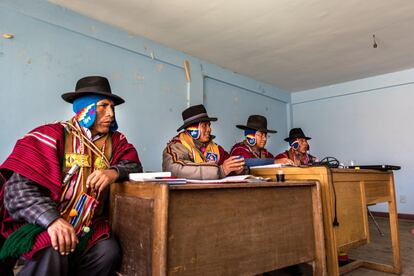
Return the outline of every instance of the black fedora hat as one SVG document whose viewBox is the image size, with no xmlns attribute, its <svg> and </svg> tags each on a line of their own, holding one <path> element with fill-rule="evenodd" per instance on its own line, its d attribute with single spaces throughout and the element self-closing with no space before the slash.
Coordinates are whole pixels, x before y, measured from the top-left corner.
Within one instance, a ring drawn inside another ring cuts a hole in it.
<svg viewBox="0 0 414 276">
<path fill-rule="evenodd" d="M 288 137 L 284 139 L 287 143 L 288 142 L 291 140 L 297 139 L 299 138 L 303 138 L 307 140 L 309 140 L 312 138 L 305 136 L 305 135 L 301 128 L 292 128 L 289 133 L 289 137 Z"/>
<path fill-rule="evenodd" d="M 209 117 L 205 108 L 204 105 L 200 104 L 200 105 L 191 106 L 182 112 L 182 116 L 184 123 L 182 126 L 177 129 L 177 131 L 179 131 L 195 123 L 206 121 L 217 121 L 217 118 L 211 117 Z"/>
<path fill-rule="evenodd" d="M 266 117 L 259 115 L 250 115 L 248 119 L 246 125 L 236 125 L 237 128 L 242 129 L 250 129 L 257 130 L 268 133 L 275 133 L 278 131 L 274 130 L 271 130 L 267 129 L 267 121 Z"/>
<path fill-rule="evenodd" d="M 114 102 L 114 105 L 118 105 L 126 102 L 122 98 L 114 94 L 112 94 L 109 82 L 107 78 L 100 76 L 88 76 L 78 80 L 76 84 L 75 91 L 73 92 L 68 92 L 63 94 L 62 97 L 66 102 L 72 103 L 76 98 L 87 95 L 99 95 L 104 96 Z"/>
</svg>

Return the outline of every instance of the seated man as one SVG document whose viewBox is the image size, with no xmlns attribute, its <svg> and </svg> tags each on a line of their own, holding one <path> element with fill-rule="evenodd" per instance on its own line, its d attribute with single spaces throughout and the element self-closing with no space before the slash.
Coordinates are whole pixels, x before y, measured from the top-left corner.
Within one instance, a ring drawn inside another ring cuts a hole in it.
<svg viewBox="0 0 414 276">
<path fill-rule="evenodd" d="M 211 121 L 216 121 L 217 119 L 208 116 L 204 105 L 196 105 L 185 109 L 182 113 L 184 124 L 176 130 L 178 131 L 183 130 L 168 143 L 163 153 L 163 164 L 162 162 L 163 171 L 170 171 L 174 176 L 191 179 L 217 179 L 222 178 L 232 173 L 240 174 L 244 172 L 244 160 L 237 157 L 231 157 L 223 148 L 212 141 L 213 137 L 211 134 Z"/>
<path fill-rule="evenodd" d="M 237 128 L 244 130 L 245 138 L 243 141 L 234 145 L 230 153 L 231 156 L 242 156 L 245 160 L 245 162 L 248 167 L 258 165 L 274 164 L 274 159 L 273 155 L 266 150 L 265 147 L 267 140 L 267 133 L 275 133 L 278 131 L 267 129 L 267 120 L 264 116 L 258 115 L 252 115 L 248 118 L 246 126 L 242 125 L 236 125 Z"/>
<path fill-rule="evenodd" d="M 44 125 L 34 129 L 17 142 L 13 151 L 0 168 L 3 178 L 0 196 L 5 208 L 1 214 L 1 235 L 7 238 L 0 252 L 0 258 L 23 256 L 26 261 L 19 275 L 113 275 L 120 262 L 120 249 L 116 241 L 111 237 L 107 216 L 109 185 L 117 181 L 127 180 L 130 172 L 142 172 L 142 167 L 136 150 L 121 133 L 116 131 L 117 125 L 113 107 L 124 102 L 119 96 L 112 94 L 108 80 L 104 77 L 92 76 L 80 79 L 76 85 L 76 91 L 63 94 L 62 98 L 73 105 L 73 109 L 76 114 L 69 121 Z"/>
<path fill-rule="evenodd" d="M 276 159 L 276 163 L 281 164 L 298 166 L 301 165 L 309 165 L 313 163 L 318 161 L 317 158 L 307 153 L 309 149 L 309 145 L 307 141 L 311 139 L 310 137 L 306 137 L 301 128 L 292 128 L 289 133 L 289 137 L 285 138 L 285 141 L 289 142 L 290 149 L 284 152 L 277 155 L 275 159 Z"/>
</svg>

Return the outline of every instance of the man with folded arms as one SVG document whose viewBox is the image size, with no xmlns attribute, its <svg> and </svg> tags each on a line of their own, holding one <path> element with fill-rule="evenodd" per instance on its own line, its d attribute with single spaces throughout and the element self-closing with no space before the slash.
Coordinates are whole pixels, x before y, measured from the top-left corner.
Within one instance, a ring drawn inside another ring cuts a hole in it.
<svg viewBox="0 0 414 276">
<path fill-rule="evenodd" d="M 196 105 L 185 109 L 182 113 L 184 124 L 176 130 L 180 133 L 169 142 L 163 153 L 163 171 L 170 171 L 173 176 L 184 178 L 205 180 L 218 179 L 223 178 L 231 174 L 241 174 L 245 172 L 244 159 L 237 156 L 231 157 L 221 146 L 216 144 L 213 140 L 214 136 L 211 133 L 211 121 L 217 121 L 217 118 L 209 117 L 205 108 L 203 105 Z"/>
</svg>

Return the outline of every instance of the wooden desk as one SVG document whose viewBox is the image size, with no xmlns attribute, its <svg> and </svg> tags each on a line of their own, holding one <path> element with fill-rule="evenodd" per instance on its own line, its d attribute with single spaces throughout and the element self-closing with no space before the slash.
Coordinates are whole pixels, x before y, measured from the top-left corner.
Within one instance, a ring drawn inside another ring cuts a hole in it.
<svg viewBox="0 0 414 276">
<path fill-rule="evenodd" d="M 323 167 L 296 168 L 292 167 L 279 169 L 275 168 L 269 169 L 252 169 L 251 174 L 268 177 L 275 179 L 276 172 L 280 170 L 284 171 L 286 180 L 298 180 L 310 179 L 317 180 L 321 183 L 324 225 L 328 275 L 338 275 L 362 266 L 368 268 L 391 273 L 401 274 L 401 266 L 397 214 L 393 175 L 392 171 L 363 170 L 345 169 L 331 169 Z M 350 248 L 358 247 L 369 242 L 369 236 L 367 212 L 366 205 L 384 202 L 388 203 L 390 220 L 391 234 L 393 257 L 393 265 L 388 265 L 375 263 L 364 261 L 356 261 L 346 266 L 338 267 L 338 252 L 343 251 L 347 252 Z M 335 227 L 333 225 L 335 212 L 335 194 L 336 199 L 337 218 L 340 225 Z"/>
<path fill-rule="evenodd" d="M 280 184 L 273 182 L 256 183 L 168 185 L 159 183 L 127 182 L 111 186 L 111 221 L 114 234 L 119 238 L 123 252 L 122 268 L 120 272 L 125 275 L 253 275 L 299 263 L 312 262 L 314 269 L 314 275 L 326 275 L 324 244 L 319 182 L 313 181 L 297 181 Z"/>
</svg>

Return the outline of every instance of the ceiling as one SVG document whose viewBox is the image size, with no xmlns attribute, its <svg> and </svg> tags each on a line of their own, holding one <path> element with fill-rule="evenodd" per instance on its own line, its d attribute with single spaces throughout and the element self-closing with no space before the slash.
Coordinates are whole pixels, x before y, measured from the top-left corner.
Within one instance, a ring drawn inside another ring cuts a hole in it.
<svg viewBox="0 0 414 276">
<path fill-rule="evenodd" d="M 400 0 L 349 0 L 345 1 L 329 0 L 212 0 L 206 1 L 186 0 L 51 0 L 49 1 L 87 16 L 144 37 L 233 71 L 276 86 L 289 91 L 299 91 L 406 69 L 414 67 L 414 1 Z M 378 47 L 373 49 L 373 34 L 375 34 Z"/>
</svg>

